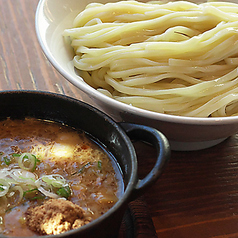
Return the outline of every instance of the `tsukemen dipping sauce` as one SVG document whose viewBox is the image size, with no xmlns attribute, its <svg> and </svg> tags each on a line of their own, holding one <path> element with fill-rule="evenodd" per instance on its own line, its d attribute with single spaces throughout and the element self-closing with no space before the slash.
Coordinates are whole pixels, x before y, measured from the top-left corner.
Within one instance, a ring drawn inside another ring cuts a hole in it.
<svg viewBox="0 0 238 238">
<path fill-rule="evenodd" d="M 62 233 L 68 230 L 79 228 L 97 218 L 109 210 L 118 200 L 123 192 L 123 180 L 119 167 L 111 155 L 100 145 L 83 132 L 74 129 L 70 127 L 53 122 L 33 119 L 17 120 L 8 119 L 0 122 L 0 234 L 8 236 L 28 236 L 54 234 Z"/>
</svg>

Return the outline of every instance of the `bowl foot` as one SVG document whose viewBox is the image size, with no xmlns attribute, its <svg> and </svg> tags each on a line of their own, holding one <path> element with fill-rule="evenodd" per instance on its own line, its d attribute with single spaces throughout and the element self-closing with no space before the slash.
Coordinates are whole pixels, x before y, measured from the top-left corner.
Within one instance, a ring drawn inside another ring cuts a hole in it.
<svg viewBox="0 0 238 238">
<path fill-rule="evenodd" d="M 219 139 L 210 141 L 194 142 L 183 142 L 173 141 L 169 140 L 170 144 L 171 150 L 176 151 L 191 151 L 200 150 L 204 149 L 209 148 L 218 144 L 222 142 L 228 138 L 223 138 Z"/>
</svg>

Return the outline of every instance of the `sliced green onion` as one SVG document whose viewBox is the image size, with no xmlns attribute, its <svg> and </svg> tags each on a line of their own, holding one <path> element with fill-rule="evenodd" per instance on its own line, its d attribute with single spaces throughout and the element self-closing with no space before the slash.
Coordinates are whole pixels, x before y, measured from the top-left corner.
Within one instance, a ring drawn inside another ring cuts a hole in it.
<svg viewBox="0 0 238 238">
<path fill-rule="evenodd" d="M 20 157 L 20 154 L 16 153 L 10 154 L 14 157 Z"/>
<path fill-rule="evenodd" d="M 27 197 L 27 199 L 31 200 L 44 199 L 45 197 L 46 196 L 38 195 L 38 191 L 39 192 L 37 188 L 34 188 L 29 190 L 25 191 L 24 190 L 23 197 Z"/>
<path fill-rule="evenodd" d="M 36 196 L 32 198 L 29 198 L 29 200 L 33 200 L 44 199 L 46 197 L 44 196 L 38 195 L 40 196 Z"/>
<path fill-rule="evenodd" d="M 54 174 L 52 175 L 44 175 L 37 180 L 36 181 L 35 183 L 39 191 L 45 195 L 46 196 L 53 198 L 65 197 L 69 197 L 71 193 L 69 186 L 63 176 L 58 174 Z"/>
<path fill-rule="evenodd" d="M 3 157 L 4 161 L 6 165 L 10 165 L 11 161 L 11 159 L 7 157 Z"/>
<path fill-rule="evenodd" d="M 70 190 L 69 186 L 65 186 L 67 187 L 61 187 L 57 192 L 58 195 L 62 197 L 64 197 L 68 199 L 68 198 L 71 194 L 71 190 Z"/>
<path fill-rule="evenodd" d="M 25 198 L 26 194 L 34 192 L 39 190 L 36 188 L 33 189 L 29 189 L 31 190 L 24 191 L 23 195 Z"/>
<path fill-rule="evenodd" d="M 36 158 L 36 162 L 40 163 L 41 161 L 40 160 Z"/>
<path fill-rule="evenodd" d="M 10 183 L 9 183 L 5 180 L 4 179 L 0 179 L 0 197 L 1 197 L 5 196 L 8 192 L 10 187 Z"/>
<path fill-rule="evenodd" d="M 36 175 L 33 173 L 29 171 L 22 169 L 13 169 L 9 172 L 11 173 L 7 176 L 14 180 L 15 185 L 16 184 L 20 184 L 31 185 L 35 187 Z"/>
<path fill-rule="evenodd" d="M 98 161 L 98 168 L 101 169 L 102 167 L 102 161 Z"/>
<path fill-rule="evenodd" d="M 30 171 L 34 171 L 36 167 L 37 159 L 35 155 L 28 153 L 25 153 L 21 154 L 18 160 L 19 167 L 22 169 L 24 169 Z"/>
<path fill-rule="evenodd" d="M 38 190 L 43 194 L 48 197 L 53 198 L 58 198 L 61 197 L 53 192 L 49 191 L 42 187 L 38 187 Z"/>
<path fill-rule="evenodd" d="M 52 185 L 54 187 L 59 188 L 66 184 L 66 181 L 63 176 L 62 176 L 58 174 L 54 174 L 52 175 L 45 175 L 41 177 L 43 181 L 49 185 Z"/>
<path fill-rule="evenodd" d="M 33 180 L 31 181 L 35 182 L 35 179 L 31 178 L 23 177 L 24 176 L 19 176 L 20 179 L 25 180 Z"/>
</svg>

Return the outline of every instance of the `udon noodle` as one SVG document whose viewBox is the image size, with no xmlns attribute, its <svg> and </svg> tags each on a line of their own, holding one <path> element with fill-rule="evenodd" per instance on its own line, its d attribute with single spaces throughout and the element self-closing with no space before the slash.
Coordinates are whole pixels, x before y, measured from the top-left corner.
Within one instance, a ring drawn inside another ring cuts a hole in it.
<svg viewBox="0 0 238 238">
<path fill-rule="evenodd" d="M 87 83 L 102 93 L 119 101 L 137 107 L 155 112 L 192 117 L 218 117 L 238 115 L 238 11 L 238 4 L 227 2 L 209 2 L 198 4 L 182 1 L 163 3 L 159 1 L 145 3 L 134 1 L 122 1 L 120 2 L 103 4 L 91 3 L 75 18 L 71 29 L 65 29 L 63 35 L 71 39 L 71 44 L 75 51 L 74 66 L 80 70 L 82 76 Z"/>
</svg>

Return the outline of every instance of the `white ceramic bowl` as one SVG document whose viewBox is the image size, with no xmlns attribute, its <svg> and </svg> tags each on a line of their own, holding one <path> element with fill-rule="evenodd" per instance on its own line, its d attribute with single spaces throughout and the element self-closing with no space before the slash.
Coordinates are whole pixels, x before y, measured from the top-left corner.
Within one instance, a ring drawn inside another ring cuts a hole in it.
<svg viewBox="0 0 238 238">
<path fill-rule="evenodd" d="M 207 148 L 217 144 L 224 140 L 228 137 L 238 132 L 238 116 L 217 118 L 195 118 L 167 115 L 160 113 L 156 113 L 138 108 L 119 102 L 104 95 L 99 92 L 85 83 L 74 68 L 72 61 L 74 53 L 69 44 L 65 43 L 62 36 L 63 29 L 72 27 L 72 21 L 79 12 L 84 9 L 86 5 L 93 1 L 87 0 L 40 0 L 36 12 L 36 31 L 39 42 L 46 56 L 52 64 L 66 79 L 77 87 L 81 92 L 81 100 L 82 100 L 100 109 L 117 121 L 124 121 L 142 124 L 156 128 L 165 134 L 170 142 L 172 150 L 195 150 Z M 99 2 L 105 3 L 107 0 L 99 0 Z"/>
</svg>

